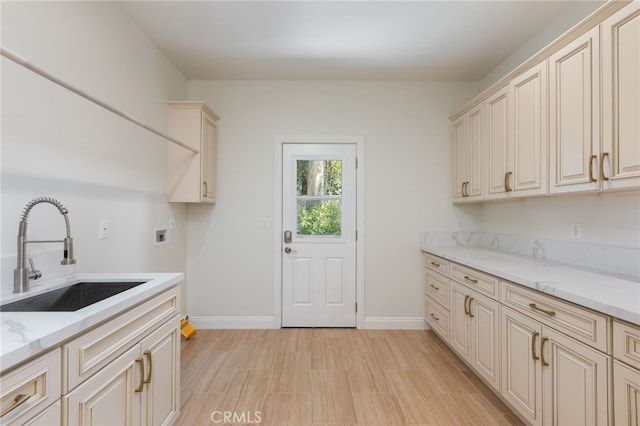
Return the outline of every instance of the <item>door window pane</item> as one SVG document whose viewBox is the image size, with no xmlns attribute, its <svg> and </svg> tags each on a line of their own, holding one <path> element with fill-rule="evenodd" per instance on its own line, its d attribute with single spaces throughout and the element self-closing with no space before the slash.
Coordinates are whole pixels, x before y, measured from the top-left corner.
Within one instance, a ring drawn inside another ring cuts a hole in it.
<svg viewBox="0 0 640 426">
<path fill-rule="evenodd" d="M 301 236 L 341 236 L 342 208 L 342 160 L 297 160 L 296 165 L 297 219 L 297 234 Z"/>
</svg>

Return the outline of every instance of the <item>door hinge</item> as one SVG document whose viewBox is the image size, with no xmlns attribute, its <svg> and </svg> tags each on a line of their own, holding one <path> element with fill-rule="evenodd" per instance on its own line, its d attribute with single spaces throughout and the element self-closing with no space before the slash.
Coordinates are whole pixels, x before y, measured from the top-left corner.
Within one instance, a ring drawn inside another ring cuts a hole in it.
<svg viewBox="0 0 640 426">
<path fill-rule="evenodd" d="M 358 305 L 356 301 L 355 306 L 355 311 L 357 314 L 358 310 Z"/>
<path fill-rule="evenodd" d="M 358 232 L 356 229 L 355 234 L 355 239 L 357 242 L 358 238 Z"/>
<path fill-rule="evenodd" d="M 356 156 L 355 161 L 355 168 L 358 169 L 358 159 Z"/>
</svg>

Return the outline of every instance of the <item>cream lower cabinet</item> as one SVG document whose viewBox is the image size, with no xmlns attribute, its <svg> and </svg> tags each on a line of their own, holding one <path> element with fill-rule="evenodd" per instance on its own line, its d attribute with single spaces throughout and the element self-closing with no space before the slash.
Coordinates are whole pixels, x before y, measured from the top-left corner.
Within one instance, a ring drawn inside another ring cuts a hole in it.
<svg viewBox="0 0 640 426">
<path fill-rule="evenodd" d="M 620 321 L 614 319 L 613 326 L 613 352 L 614 356 L 613 369 L 614 413 L 616 425 L 640 425 L 640 327 Z"/>
<path fill-rule="evenodd" d="M 500 338 L 499 317 L 499 303 L 456 282 L 450 281 L 451 305 L 450 328 L 450 344 L 458 353 L 461 357 L 468 361 L 478 374 L 484 378 L 486 382 L 499 391 L 500 387 L 499 350 Z"/>
<path fill-rule="evenodd" d="M 178 412 L 179 397 L 178 378 L 179 371 L 178 364 L 179 339 L 177 326 L 179 319 L 175 316 L 141 342 L 128 350 L 63 398 L 64 411 L 67 424 L 80 425 L 106 424 L 115 425 L 160 425 L 171 424 Z"/>
<path fill-rule="evenodd" d="M 502 395 L 526 421 L 534 425 L 599 424 L 611 424 L 610 404 L 608 386 L 610 357 L 575 340 L 537 321 L 507 307 L 502 308 Z"/>
</svg>

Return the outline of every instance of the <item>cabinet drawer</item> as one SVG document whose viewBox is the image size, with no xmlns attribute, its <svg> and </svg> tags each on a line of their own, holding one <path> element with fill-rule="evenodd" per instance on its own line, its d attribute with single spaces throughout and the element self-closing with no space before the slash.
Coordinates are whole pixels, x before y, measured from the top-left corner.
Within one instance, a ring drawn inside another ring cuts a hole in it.
<svg viewBox="0 0 640 426">
<path fill-rule="evenodd" d="M 453 278 L 477 291 L 485 294 L 493 298 L 498 298 L 498 279 L 490 275 L 485 274 L 474 269 L 465 267 L 457 264 L 453 264 L 451 270 L 452 279 Z"/>
<path fill-rule="evenodd" d="M 446 260 L 436 256 L 429 254 L 424 254 L 424 267 L 436 271 L 444 275 L 447 275 L 449 271 L 449 262 Z"/>
<path fill-rule="evenodd" d="M 433 299 L 441 304 L 448 309 L 450 308 L 449 303 L 449 282 L 447 278 L 441 275 L 429 272 L 427 272 L 425 279 L 425 285 L 424 290 L 425 294 L 429 296 Z"/>
<path fill-rule="evenodd" d="M 112 319 L 63 346 L 63 393 L 67 392 L 88 378 L 140 340 L 154 328 L 172 316 L 178 313 L 180 308 L 179 289 L 175 287 Z"/>
<path fill-rule="evenodd" d="M 425 321 L 432 327 L 433 331 L 440 335 L 444 340 L 448 342 L 449 336 L 449 312 L 427 296 L 424 297 Z"/>
<path fill-rule="evenodd" d="M 57 349 L 49 353 L 39 357 L 16 369 L 0 377 L 0 393 L 1 403 L 0 424 L 22 424 L 59 399 L 61 394 L 61 350 Z"/>
<path fill-rule="evenodd" d="M 519 285 L 503 282 L 502 302 L 506 305 L 555 329 L 562 332 L 575 339 L 606 353 L 612 354 L 609 341 L 610 319 L 609 317 L 537 292 L 525 288 Z"/>
<path fill-rule="evenodd" d="M 635 326 L 615 320 L 613 320 L 613 354 L 615 358 L 630 365 L 636 369 L 640 369 L 640 327 Z"/>
</svg>

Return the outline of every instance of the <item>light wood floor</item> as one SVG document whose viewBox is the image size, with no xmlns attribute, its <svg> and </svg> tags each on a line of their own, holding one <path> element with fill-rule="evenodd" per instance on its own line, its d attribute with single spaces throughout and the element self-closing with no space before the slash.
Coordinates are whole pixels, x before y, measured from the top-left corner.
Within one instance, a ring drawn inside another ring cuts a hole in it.
<svg viewBox="0 0 640 426">
<path fill-rule="evenodd" d="M 281 329 L 277 330 L 199 330 L 196 336 L 182 345 L 182 396 L 181 415 L 176 425 L 207 425 L 220 424 L 225 412 L 235 413 L 247 422 L 260 420 L 262 425 L 273 424 L 282 425 L 341 424 L 392 425 L 417 424 L 440 425 L 502 425 L 522 423 L 431 331 L 407 331 L 332 329 Z"/>
</svg>

